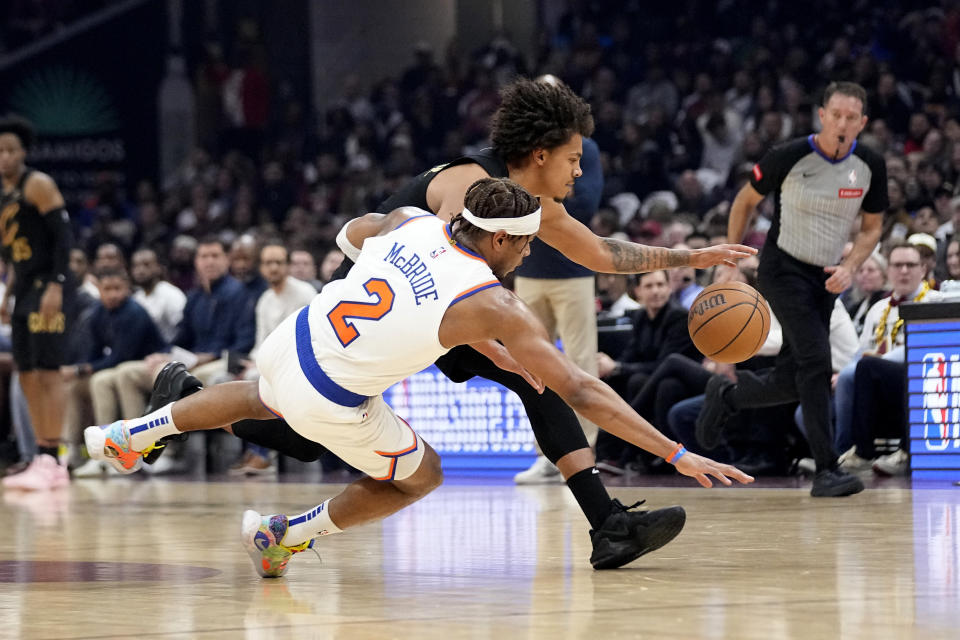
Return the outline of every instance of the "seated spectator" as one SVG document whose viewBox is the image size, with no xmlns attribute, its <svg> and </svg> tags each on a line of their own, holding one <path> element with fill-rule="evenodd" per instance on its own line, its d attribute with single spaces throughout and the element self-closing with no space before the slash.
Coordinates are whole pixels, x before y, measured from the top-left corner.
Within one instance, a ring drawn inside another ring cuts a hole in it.
<svg viewBox="0 0 960 640">
<path fill-rule="evenodd" d="M 168 261 L 167 277 L 170 282 L 182 291 L 188 291 L 196 287 L 195 257 L 197 249 L 197 240 L 191 236 L 185 235 L 177 235 L 171 245 Z"/>
<path fill-rule="evenodd" d="M 935 271 L 935 275 L 938 280 L 953 279 L 947 275 L 947 264 L 946 257 L 947 247 L 950 241 L 955 238 L 960 238 L 956 233 L 955 229 L 960 229 L 960 197 L 956 197 L 951 200 L 951 215 L 950 219 L 939 227 L 935 236 L 938 243 L 938 249 L 937 266 Z M 960 152 L 960 143 L 956 147 Z"/>
<path fill-rule="evenodd" d="M 261 274 L 258 267 L 258 260 L 259 254 L 256 240 L 250 235 L 242 235 L 231 244 L 229 255 L 229 272 L 244 288 L 246 299 L 252 313 L 260 297 L 268 287 L 267 282 Z"/>
<path fill-rule="evenodd" d="M 861 333 L 867 312 L 877 301 L 889 295 L 886 278 L 887 262 L 880 252 L 876 251 L 863 262 L 855 275 L 854 286 L 843 293 L 840 298 L 853 323 L 857 336 Z"/>
<path fill-rule="evenodd" d="M 931 235 L 935 234 L 940 225 L 939 220 L 935 211 L 932 206 L 922 206 L 915 212 L 913 222 L 911 229 L 911 233 L 916 234 L 927 234 Z"/>
<path fill-rule="evenodd" d="M 96 250 L 96 254 L 93 266 L 94 273 L 99 273 L 106 270 L 115 270 L 126 269 L 126 262 L 122 251 L 118 245 L 113 243 L 103 243 Z"/>
<path fill-rule="evenodd" d="M 84 327 L 89 335 L 88 351 L 77 364 L 64 366 L 61 370 L 65 380 L 73 387 L 73 396 L 92 401 L 93 418 L 96 424 L 108 424 L 123 416 L 118 411 L 114 378 L 118 373 L 118 365 L 125 362 L 140 360 L 153 352 L 163 350 L 166 344 L 149 314 L 131 298 L 131 289 L 128 275 L 119 269 L 99 272 L 100 302 L 94 306 L 89 320 Z M 84 421 L 68 425 L 76 437 L 88 422 Z M 91 460 L 87 463 L 99 467 L 99 463 Z"/>
<path fill-rule="evenodd" d="M 319 291 L 325 283 L 320 281 L 318 278 L 316 263 L 312 254 L 306 250 L 295 250 L 290 253 L 290 275 L 300 280 L 309 284 Z"/>
<path fill-rule="evenodd" d="M 946 266 L 946 279 L 953 280 L 960 280 L 960 238 L 954 238 L 947 243 L 945 260 Z"/>
<path fill-rule="evenodd" d="M 90 296 L 96 300 L 99 296 L 99 289 L 96 278 L 90 271 L 90 265 L 86 253 L 81 249 L 75 248 L 70 251 L 69 267 L 79 285 L 79 289 L 86 292 Z"/>
<path fill-rule="evenodd" d="M 634 276 L 630 276 L 623 274 L 612 274 L 598 273 L 597 278 L 598 308 L 601 318 L 616 319 L 628 317 L 634 311 L 640 308 L 641 304 L 634 299 L 628 292 L 631 288 L 630 281 Z"/>
<path fill-rule="evenodd" d="M 693 344 L 687 329 L 687 311 L 671 301 L 667 272 L 662 270 L 641 274 L 637 291 L 642 307 L 633 312 L 633 334 L 629 343 L 615 361 L 606 353 L 598 353 L 598 375 L 628 400 L 635 396 L 657 367 L 671 354 L 682 354 L 695 359 L 699 354 Z M 614 460 L 623 463 L 625 456 L 635 453 L 634 449 L 614 436 L 601 431 L 597 445 L 598 459 Z"/>
<path fill-rule="evenodd" d="M 704 287 L 700 285 L 696 282 L 696 270 L 692 267 L 681 267 L 668 270 L 671 293 L 671 300 L 688 311 L 694 299 L 703 291 Z M 686 244 L 677 244 L 671 248 L 681 250 L 689 248 Z"/>
<path fill-rule="evenodd" d="M 162 279 L 163 268 L 159 262 L 156 252 L 151 249 L 146 248 L 135 251 L 131 260 L 131 277 L 136 288 L 132 298 L 149 313 L 164 339 L 168 343 L 173 340 L 182 317 L 186 299 L 185 294 L 174 285 Z M 124 412 L 123 415 L 135 415 Z"/>
<path fill-rule="evenodd" d="M 321 262 L 318 276 L 318 280 L 324 284 L 329 282 L 336 271 L 341 265 L 345 257 L 342 251 L 336 247 L 328 251 L 324 256 Z"/>
<path fill-rule="evenodd" d="M 859 355 L 840 372 L 835 381 L 836 422 L 835 447 L 844 453 L 840 456 L 840 466 L 849 471 L 865 470 L 871 466 L 874 455 L 872 428 L 863 425 L 863 416 L 857 416 L 857 407 L 872 406 L 879 408 L 882 412 L 867 411 L 870 417 L 875 418 L 879 415 L 901 415 L 903 393 L 895 397 L 864 391 L 856 383 L 861 357 L 877 357 L 901 364 L 904 358 L 904 337 L 902 329 L 903 322 L 899 317 L 899 304 L 904 301 L 927 302 L 940 300 L 943 294 L 931 289 L 923 278 L 924 268 L 918 247 L 909 243 L 899 243 L 892 248 L 889 255 L 888 278 L 892 284 L 891 296 L 874 304 L 867 313 L 860 339 Z M 890 385 L 882 385 L 878 391 L 890 391 Z M 877 368 L 871 362 L 864 367 L 872 371 Z"/>
<path fill-rule="evenodd" d="M 259 375 L 252 361 L 256 351 L 271 332 L 287 317 L 310 303 L 317 291 L 312 285 L 289 275 L 289 258 L 287 250 L 281 243 L 274 241 L 264 245 L 260 252 L 259 263 L 260 273 L 268 284 L 268 288 L 258 299 L 255 307 L 256 329 L 256 340 L 249 358 L 243 362 L 245 368 L 240 377 L 247 379 L 256 379 Z M 231 475 L 256 475 L 275 472 L 276 468 L 267 449 L 248 443 L 244 454 L 230 469 Z"/>
<path fill-rule="evenodd" d="M 925 233 L 916 233 L 911 235 L 907 238 L 907 242 L 917 247 L 920 254 L 923 265 L 923 277 L 930 287 L 936 289 L 938 285 L 934 274 L 937 260 L 937 241 L 932 235 Z"/>
<path fill-rule="evenodd" d="M 252 307 L 247 304 L 247 298 L 243 285 L 228 274 L 228 258 L 225 245 L 217 238 L 209 237 L 199 242 L 195 262 L 199 285 L 188 293 L 183 315 L 172 344 L 176 352 L 175 356 L 168 352 L 154 352 L 135 365 L 125 368 L 124 373 L 117 382 L 121 399 L 129 398 L 131 407 L 123 411 L 123 415 L 140 415 L 156 375 L 160 368 L 175 357 L 184 362 L 205 385 L 225 374 L 227 359 L 222 355 L 227 352 L 247 354 L 253 346 L 255 335 L 255 325 Z M 132 410 L 133 398 L 139 398 L 140 406 L 138 411 Z"/>
</svg>

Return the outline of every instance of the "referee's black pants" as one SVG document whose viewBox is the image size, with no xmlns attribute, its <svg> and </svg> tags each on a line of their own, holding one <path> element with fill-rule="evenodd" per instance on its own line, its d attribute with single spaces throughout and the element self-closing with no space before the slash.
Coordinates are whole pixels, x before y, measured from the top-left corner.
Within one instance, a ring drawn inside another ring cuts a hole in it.
<svg viewBox="0 0 960 640">
<path fill-rule="evenodd" d="M 832 373 L 829 328 L 836 295 L 827 291 L 824 285 L 828 277 L 821 267 L 801 262 L 769 243 L 763 249 L 758 274 L 758 288 L 767 300 L 782 327 L 783 345 L 770 375 L 763 377 L 741 375 L 728 397 L 736 408 L 755 408 L 772 406 L 795 401 L 800 401 L 807 438 L 818 469 L 834 468 L 838 457 L 832 443 L 830 421 L 830 382 Z"/>
</svg>

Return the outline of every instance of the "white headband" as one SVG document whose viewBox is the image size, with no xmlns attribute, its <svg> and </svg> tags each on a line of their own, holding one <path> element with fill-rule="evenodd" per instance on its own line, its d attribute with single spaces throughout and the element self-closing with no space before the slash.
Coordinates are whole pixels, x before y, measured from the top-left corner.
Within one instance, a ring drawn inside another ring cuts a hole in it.
<svg viewBox="0 0 960 640">
<path fill-rule="evenodd" d="M 523 236 L 536 234 L 540 226 L 542 208 L 538 208 L 533 212 L 525 216 L 509 218 L 480 218 L 476 216 L 465 207 L 462 212 L 463 218 L 475 226 L 487 231 L 494 232 L 502 230 L 513 236 Z"/>
</svg>

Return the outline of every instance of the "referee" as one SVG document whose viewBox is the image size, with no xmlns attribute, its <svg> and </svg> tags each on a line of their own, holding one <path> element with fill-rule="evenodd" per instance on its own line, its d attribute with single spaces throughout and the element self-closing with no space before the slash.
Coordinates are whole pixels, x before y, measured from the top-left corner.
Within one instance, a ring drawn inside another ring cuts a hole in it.
<svg viewBox="0 0 960 640">
<path fill-rule="evenodd" d="M 766 378 L 742 377 L 735 385 L 722 376 L 714 376 L 707 385 L 705 403 L 697 422 L 697 437 L 703 447 L 714 448 L 719 444 L 727 418 L 741 409 L 771 406 L 800 400 L 806 434 L 817 468 L 810 495 L 817 497 L 835 497 L 856 494 L 865 488 L 859 479 L 839 469 L 831 438 L 829 402 L 831 373 L 829 322 L 836 296 L 850 286 L 853 274 L 873 250 L 881 234 L 882 213 L 888 206 L 886 167 L 882 157 L 855 140 L 866 124 L 866 92 L 859 84 L 835 81 L 826 88 L 819 116 L 823 127 L 820 133 L 790 141 L 769 151 L 753 169 L 751 179 L 738 193 L 732 205 L 728 223 L 728 242 L 739 242 L 755 207 L 768 194 L 774 194 L 775 211 L 758 269 L 759 288 L 783 327 L 784 343 L 772 372 Z M 840 263 L 841 252 L 859 213 L 862 219 L 851 253 Z M 730 270 L 720 266 L 720 281 L 728 279 Z"/>
</svg>

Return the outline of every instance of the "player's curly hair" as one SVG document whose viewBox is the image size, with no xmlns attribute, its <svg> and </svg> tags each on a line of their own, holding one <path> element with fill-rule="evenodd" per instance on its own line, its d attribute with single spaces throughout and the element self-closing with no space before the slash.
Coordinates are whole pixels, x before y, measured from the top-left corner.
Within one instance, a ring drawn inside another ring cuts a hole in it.
<svg viewBox="0 0 960 640">
<path fill-rule="evenodd" d="M 35 132 L 33 126 L 30 121 L 18 115 L 13 114 L 9 114 L 0 118 L 0 134 L 11 133 L 17 136 L 23 148 L 27 150 L 33 145 L 35 138 Z"/>
<path fill-rule="evenodd" d="M 520 160 L 537 148 L 551 149 L 566 143 L 576 132 L 585 137 L 592 134 L 594 127 L 590 106 L 562 83 L 535 82 L 525 78 L 519 78 L 501 90 L 502 103 L 491 119 L 491 137 L 494 149 L 508 162 Z"/>
<path fill-rule="evenodd" d="M 478 218 L 502 218 L 521 217 L 532 213 L 541 206 L 539 200 L 517 183 L 506 178 L 483 178 L 475 182 L 468 188 L 464 200 L 465 207 Z M 451 219 L 452 239 L 457 240 L 472 239 L 489 232 L 472 225 L 458 213 Z"/>
</svg>

